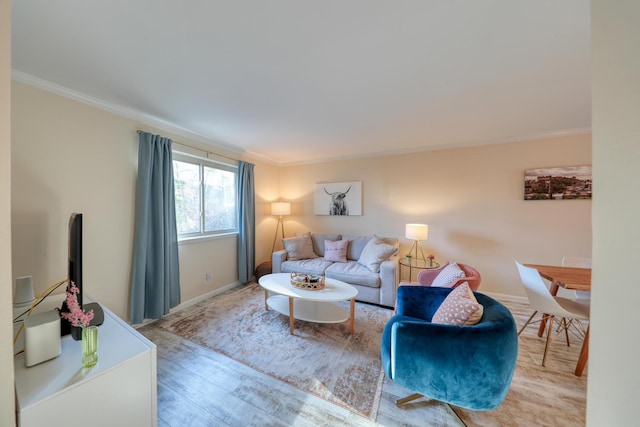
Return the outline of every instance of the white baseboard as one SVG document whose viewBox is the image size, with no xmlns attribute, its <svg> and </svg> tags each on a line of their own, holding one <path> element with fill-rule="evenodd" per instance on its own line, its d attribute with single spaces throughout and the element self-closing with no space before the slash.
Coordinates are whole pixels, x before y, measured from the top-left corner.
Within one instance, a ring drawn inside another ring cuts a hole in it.
<svg viewBox="0 0 640 427">
<path fill-rule="evenodd" d="M 175 307 L 171 308 L 169 314 L 173 314 L 183 310 L 192 306 L 204 300 L 224 292 L 237 286 L 241 285 L 241 282 L 237 281 L 219 288 L 218 288 L 204 294 L 181 303 Z M 153 323 L 158 319 L 146 319 L 141 323 L 132 326 L 136 329 L 147 325 Z"/>
<path fill-rule="evenodd" d="M 529 303 L 527 297 L 516 296 L 507 294 L 503 294 L 490 292 L 484 292 L 480 291 L 480 292 L 497 300 L 502 301 L 510 301 L 522 303 L 527 304 Z"/>
</svg>

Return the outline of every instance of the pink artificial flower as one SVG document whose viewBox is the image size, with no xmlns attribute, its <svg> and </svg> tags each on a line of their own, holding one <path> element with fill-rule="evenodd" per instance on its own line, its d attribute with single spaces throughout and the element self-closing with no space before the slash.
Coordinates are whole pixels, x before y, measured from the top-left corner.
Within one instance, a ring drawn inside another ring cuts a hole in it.
<svg viewBox="0 0 640 427">
<path fill-rule="evenodd" d="M 75 327 L 87 328 L 94 316 L 93 309 L 86 313 L 80 308 L 76 295 L 79 291 L 74 282 L 71 282 L 70 292 L 66 291 L 66 301 L 69 312 L 61 313 L 61 317 L 67 320 Z"/>
</svg>

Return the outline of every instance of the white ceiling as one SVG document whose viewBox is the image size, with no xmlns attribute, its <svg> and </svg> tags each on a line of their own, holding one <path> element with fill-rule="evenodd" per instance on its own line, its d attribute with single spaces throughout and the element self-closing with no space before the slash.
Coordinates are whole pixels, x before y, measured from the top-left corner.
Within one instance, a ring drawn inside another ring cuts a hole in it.
<svg viewBox="0 0 640 427">
<path fill-rule="evenodd" d="M 590 24 L 590 1 L 578 0 L 248 0 L 241 1 L 183 0 L 83 0 L 31 0 L 12 2 L 12 63 L 14 78 L 142 118 L 159 127 L 252 154 L 279 164 L 287 164 L 501 142 L 587 132 L 591 125 Z"/>
</svg>

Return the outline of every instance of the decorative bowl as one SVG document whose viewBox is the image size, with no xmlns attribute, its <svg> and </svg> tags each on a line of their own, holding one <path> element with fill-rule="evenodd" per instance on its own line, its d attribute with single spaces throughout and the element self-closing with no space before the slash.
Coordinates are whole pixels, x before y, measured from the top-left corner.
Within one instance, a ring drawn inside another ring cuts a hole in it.
<svg viewBox="0 0 640 427">
<path fill-rule="evenodd" d="M 325 285 L 325 275 L 304 274 L 300 274 L 293 272 L 291 274 L 291 285 L 299 289 L 307 290 L 311 290 L 315 291 L 324 289 Z"/>
</svg>

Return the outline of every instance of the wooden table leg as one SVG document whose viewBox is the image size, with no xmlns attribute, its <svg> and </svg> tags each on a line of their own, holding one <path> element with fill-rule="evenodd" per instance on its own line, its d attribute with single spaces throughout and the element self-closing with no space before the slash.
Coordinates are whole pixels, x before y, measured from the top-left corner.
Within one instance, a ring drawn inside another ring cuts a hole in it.
<svg viewBox="0 0 640 427">
<path fill-rule="evenodd" d="M 590 324 L 587 328 L 577 364 L 575 372 L 575 376 L 582 376 L 585 367 L 588 359 L 589 334 Z"/>
<path fill-rule="evenodd" d="M 291 297 L 289 297 L 289 307 L 290 327 L 290 334 L 293 335 L 294 333 L 294 324 L 295 320 L 294 315 L 294 299 Z"/>
<path fill-rule="evenodd" d="M 544 334 L 546 323 L 546 313 L 543 313 L 539 328 L 538 335 L 540 338 Z M 558 284 L 554 282 L 552 282 L 549 290 L 551 294 L 551 295 L 556 296 L 559 288 Z"/>
<path fill-rule="evenodd" d="M 350 299 L 350 334 L 354 336 L 355 326 L 355 316 L 354 318 L 355 310 L 355 298 Z"/>
</svg>

